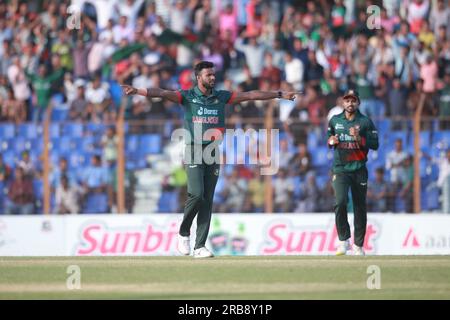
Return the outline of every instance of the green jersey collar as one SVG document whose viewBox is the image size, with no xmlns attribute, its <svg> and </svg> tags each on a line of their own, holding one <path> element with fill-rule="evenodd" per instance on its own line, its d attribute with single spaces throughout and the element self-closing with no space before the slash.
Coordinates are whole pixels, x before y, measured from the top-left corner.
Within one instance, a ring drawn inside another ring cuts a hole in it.
<svg viewBox="0 0 450 320">
<path fill-rule="evenodd" d="M 214 89 L 212 89 L 211 94 L 212 95 L 208 96 L 204 95 L 202 91 L 199 89 L 197 85 L 194 87 L 194 91 L 196 95 L 202 97 L 200 96 L 207 97 L 217 96 L 217 91 Z"/>
</svg>

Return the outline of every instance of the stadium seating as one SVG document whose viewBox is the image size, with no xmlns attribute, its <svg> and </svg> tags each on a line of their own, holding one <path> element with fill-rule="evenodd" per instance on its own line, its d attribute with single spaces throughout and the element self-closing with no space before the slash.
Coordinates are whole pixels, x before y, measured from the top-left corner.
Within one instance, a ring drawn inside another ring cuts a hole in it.
<svg viewBox="0 0 450 320">
<path fill-rule="evenodd" d="M 176 191 L 163 191 L 158 201 L 158 212 L 161 213 L 176 213 L 178 208 L 178 192 Z"/>
<path fill-rule="evenodd" d="M 106 194 L 102 193 L 98 193 L 94 194 L 89 194 L 86 199 L 83 210 L 83 213 L 107 213 L 108 209 L 108 197 Z"/>
<path fill-rule="evenodd" d="M 52 108 L 51 120 L 54 121 L 58 122 L 62 122 L 67 120 L 69 115 L 69 110 L 67 109 L 62 109 L 54 108 L 53 110 Z"/>
<path fill-rule="evenodd" d="M 157 134 L 144 134 L 139 137 L 139 145 L 137 150 L 139 154 L 139 157 L 144 157 L 149 154 L 156 154 L 161 152 L 161 136 Z"/>
<path fill-rule="evenodd" d="M 3 139 L 10 139 L 15 137 L 15 126 L 12 124 L 0 124 L 0 137 Z"/>
</svg>

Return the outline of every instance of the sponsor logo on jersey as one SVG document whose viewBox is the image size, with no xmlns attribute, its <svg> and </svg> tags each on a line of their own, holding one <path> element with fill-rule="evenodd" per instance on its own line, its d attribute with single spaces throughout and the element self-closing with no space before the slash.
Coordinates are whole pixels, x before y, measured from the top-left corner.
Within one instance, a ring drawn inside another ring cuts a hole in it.
<svg viewBox="0 0 450 320">
<path fill-rule="evenodd" d="M 200 107 L 197 111 L 197 113 L 199 116 L 206 115 L 218 115 L 218 110 L 212 109 L 208 109 L 204 107 Z"/>
</svg>

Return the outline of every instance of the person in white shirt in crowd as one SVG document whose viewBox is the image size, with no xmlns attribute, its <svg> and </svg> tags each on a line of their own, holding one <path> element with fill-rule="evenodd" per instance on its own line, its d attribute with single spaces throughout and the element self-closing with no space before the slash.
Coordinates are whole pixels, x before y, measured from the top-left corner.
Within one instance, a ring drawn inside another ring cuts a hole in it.
<svg viewBox="0 0 450 320">
<path fill-rule="evenodd" d="M 264 60 L 265 47 L 258 43 L 257 37 L 254 35 L 248 35 L 244 30 L 236 40 L 235 45 L 235 49 L 241 52 L 245 55 L 245 60 L 250 70 L 251 75 L 253 78 L 257 78 L 260 76 L 264 66 L 263 62 Z M 248 43 L 244 45 L 244 38 L 248 38 Z"/>
<path fill-rule="evenodd" d="M 119 16 L 126 16 L 131 26 L 135 26 L 137 18 L 139 11 L 144 3 L 144 0 L 127 0 L 116 3 L 115 7 L 116 13 Z"/>
<path fill-rule="evenodd" d="M 113 27 L 113 31 L 114 43 L 118 44 L 120 43 L 122 39 L 127 39 L 129 43 L 130 42 L 133 42 L 134 38 L 134 30 L 132 26 L 128 23 L 128 19 L 127 16 L 121 16 L 119 20 L 119 24 L 118 24 Z"/>
<path fill-rule="evenodd" d="M 22 67 L 20 64 L 20 60 L 18 56 L 14 56 L 11 66 L 7 70 L 8 79 L 12 86 L 14 93 L 14 97 L 18 100 L 23 102 L 29 99 L 31 95 L 31 93 L 28 80 Z"/>
<path fill-rule="evenodd" d="M 431 11 L 430 17 L 429 19 L 431 26 L 432 30 L 436 36 L 439 32 L 439 28 L 442 26 L 446 26 L 446 32 L 448 37 L 450 37 L 450 8 L 447 2 L 447 6 L 444 0 L 437 0 Z"/>
<path fill-rule="evenodd" d="M 409 156 L 403 149 L 403 143 L 402 139 L 395 139 L 395 149 L 389 152 L 386 159 L 386 168 L 390 173 L 390 181 L 394 187 L 398 187 L 401 183 L 405 174 L 405 169 L 403 165 L 404 160 Z"/>
<path fill-rule="evenodd" d="M 78 196 L 78 192 L 77 188 L 69 184 L 69 180 L 67 176 L 63 175 L 61 179 L 60 183 L 56 189 L 55 200 L 55 205 L 54 212 L 57 214 L 75 214 L 79 213 Z"/>
<path fill-rule="evenodd" d="M 304 66 L 300 59 L 294 57 L 290 52 L 286 52 L 285 57 L 285 64 L 284 69 L 286 77 L 286 81 L 293 86 L 294 90 L 302 90 L 303 86 Z"/>
</svg>

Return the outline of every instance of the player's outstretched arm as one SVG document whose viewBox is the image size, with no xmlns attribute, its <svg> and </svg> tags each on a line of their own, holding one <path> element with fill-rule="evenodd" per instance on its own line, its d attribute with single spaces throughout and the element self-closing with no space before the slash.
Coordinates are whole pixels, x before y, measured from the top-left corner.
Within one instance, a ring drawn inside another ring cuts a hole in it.
<svg viewBox="0 0 450 320">
<path fill-rule="evenodd" d="M 245 101 L 254 100 L 268 100 L 277 98 L 291 100 L 295 100 L 296 96 L 303 94 L 300 92 L 295 92 L 273 91 L 263 91 L 253 90 L 255 91 L 241 92 L 236 92 L 233 99 L 233 103 L 237 103 Z"/>
<path fill-rule="evenodd" d="M 147 97 L 158 97 L 167 99 L 173 102 L 178 103 L 180 102 L 180 95 L 175 91 L 170 90 L 166 90 L 159 88 L 152 88 L 148 89 L 144 88 L 135 88 L 131 86 L 127 85 L 121 85 L 126 95 L 139 95 Z"/>
</svg>

